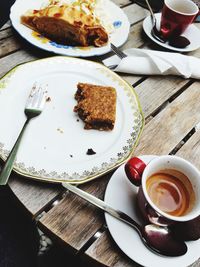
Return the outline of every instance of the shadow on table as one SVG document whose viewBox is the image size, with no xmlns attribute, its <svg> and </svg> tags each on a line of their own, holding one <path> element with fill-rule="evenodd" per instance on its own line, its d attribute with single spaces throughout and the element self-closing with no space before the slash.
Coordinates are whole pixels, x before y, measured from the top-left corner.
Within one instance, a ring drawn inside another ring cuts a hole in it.
<svg viewBox="0 0 200 267">
<path fill-rule="evenodd" d="M 37 267 L 37 256 L 39 244 L 39 237 L 36 225 L 31 220 L 18 206 L 17 200 L 13 197 L 11 190 L 6 186 L 2 186 L 4 187 L 0 187 L 0 248 L 0 267 Z"/>
<path fill-rule="evenodd" d="M 39 260 L 38 267 L 90 267 L 78 257 L 80 256 L 73 255 L 75 256 L 73 256 L 71 255 L 60 247 L 60 246 L 53 245 L 44 255 L 40 256 L 39 255 Z"/>
</svg>

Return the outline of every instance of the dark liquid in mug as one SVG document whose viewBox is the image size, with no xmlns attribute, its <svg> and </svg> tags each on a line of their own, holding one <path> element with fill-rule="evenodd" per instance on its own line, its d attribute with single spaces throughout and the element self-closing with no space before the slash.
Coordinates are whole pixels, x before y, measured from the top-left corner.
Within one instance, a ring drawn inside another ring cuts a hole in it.
<svg viewBox="0 0 200 267">
<path fill-rule="evenodd" d="M 146 182 L 146 186 L 147 192 L 149 196 L 152 201 L 159 209 L 168 214 L 175 216 L 181 216 L 185 215 L 193 208 L 195 201 L 195 194 L 191 183 L 187 176 L 180 172 L 175 170 L 164 170 L 156 173 L 149 177 Z"/>
</svg>

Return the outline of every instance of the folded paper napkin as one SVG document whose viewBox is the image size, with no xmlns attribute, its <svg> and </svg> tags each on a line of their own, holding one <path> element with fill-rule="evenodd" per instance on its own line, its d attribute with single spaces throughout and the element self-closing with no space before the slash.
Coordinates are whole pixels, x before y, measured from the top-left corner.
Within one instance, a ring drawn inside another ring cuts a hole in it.
<svg viewBox="0 0 200 267">
<path fill-rule="evenodd" d="M 140 49 L 136 49 L 128 49 L 124 51 L 128 56 L 122 59 L 115 55 L 103 61 L 104 65 L 109 66 L 113 65 L 117 65 L 114 71 L 139 75 L 179 75 L 185 78 L 191 78 L 200 79 L 200 59 L 192 56 L 184 55 L 178 53 L 164 52 L 150 50 Z"/>
</svg>

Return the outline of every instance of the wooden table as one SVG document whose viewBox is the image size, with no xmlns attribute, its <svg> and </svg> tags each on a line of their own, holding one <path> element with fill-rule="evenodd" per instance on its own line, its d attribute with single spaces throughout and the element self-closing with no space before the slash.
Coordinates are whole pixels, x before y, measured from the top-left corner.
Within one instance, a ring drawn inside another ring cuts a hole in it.
<svg viewBox="0 0 200 267">
<path fill-rule="evenodd" d="M 36 182 L 13 174 L 11 179 L 9 185 L 16 196 L 29 212 L 33 219 L 40 217 L 38 223 L 39 227 L 56 242 L 61 244 L 72 253 L 75 253 L 82 257 L 93 266 L 103 266 L 128 267 L 139 266 L 124 255 L 119 249 L 110 236 L 107 228 L 105 224 L 103 213 L 73 194 L 67 192 L 59 185 Z M 198 81 L 169 76 L 163 77 L 154 76 L 150 77 L 144 76 L 125 75 L 119 74 L 126 80 L 134 86 L 140 100 L 146 120 L 146 124 L 138 146 L 134 155 L 153 154 L 161 155 L 164 154 L 176 154 L 192 162 L 200 169 L 200 163 L 199 159 L 200 151 L 200 133 L 199 129 L 200 115 L 200 84 Z M 13 31 L 9 21 L 0 31 L 0 76 L 2 76 L 9 70 L 17 64 L 53 55 L 30 46 Z M 129 19 L 131 24 L 131 28 L 128 40 L 122 49 L 133 47 L 160 49 L 149 41 L 142 32 L 142 22 L 149 12 L 128 0 L 114 0 L 114 2 L 123 8 Z M 109 174 L 79 187 L 102 199 L 111 174 Z M 200 49 L 190 54 L 191 55 L 200 56 Z M 101 60 L 109 55 L 103 57 L 91 59 L 93 60 Z M 200 266 L 200 261 L 192 265 L 195 266 Z"/>
</svg>

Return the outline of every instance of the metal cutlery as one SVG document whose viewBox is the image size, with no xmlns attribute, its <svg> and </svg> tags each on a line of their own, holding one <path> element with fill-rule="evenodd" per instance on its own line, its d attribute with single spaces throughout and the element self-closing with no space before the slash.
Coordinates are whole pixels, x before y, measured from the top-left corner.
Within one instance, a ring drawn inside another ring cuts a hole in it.
<svg viewBox="0 0 200 267">
<path fill-rule="evenodd" d="M 88 193 L 68 183 L 61 184 L 67 189 L 72 192 L 89 202 L 95 206 L 103 210 L 112 216 L 119 220 L 124 222 L 135 229 L 139 235 L 143 243 L 151 250 L 156 253 L 167 256 L 179 256 L 184 255 L 187 251 L 187 247 L 185 243 L 181 241 L 174 239 L 173 235 L 171 231 L 168 227 L 159 226 L 154 224 L 149 224 L 144 226 L 140 225 L 125 213 L 119 210 L 114 209 L 103 201 Z"/>
<path fill-rule="evenodd" d="M 113 44 L 111 42 L 110 46 L 112 51 L 121 59 L 125 58 L 126 57 L 128 56 Z M 115 65 L 111 65 L 107 67 L 112 70 L 116 68 L 117 67 L 116 63 Z"/>
<path fill-rule="evenodd" d="M 13 166 L 19 146 L 20 144 L 26 128 L 29 123 L 31 119 L 41 114 L 42 111 L 46 100 L 45 98 L 46 92 L 46 88 L 44 88 L 40 85 L 34 84 L 31 91 L 29 96 L 25 107 L 24 112 L 27 118 L 19 135 L 2 169 L 0 173 L 0 185 L 6 185 L 8 181 L 11 172 L 13 168 Z"/>
<path fill-rule="evenodd" d="M 151 19 L 152 23 L 152 28 L 151 33 L 154 38 L 160 42 L 164 43 L 166 42 L 160 35 L 158 30 L 157 29 L 156 24 L 157 26 L 157 21 L 153 11 L 150 5 L 148 0 L 145 0 L 147 5 L 150 12 Z"/>
<path fill-rule="evenodd" d="M 113 52 L 121 59 L 125 58 L 126 57 L 128 56 L 113 44 L 111 43 L 110 45 Z"/>
</svg>

